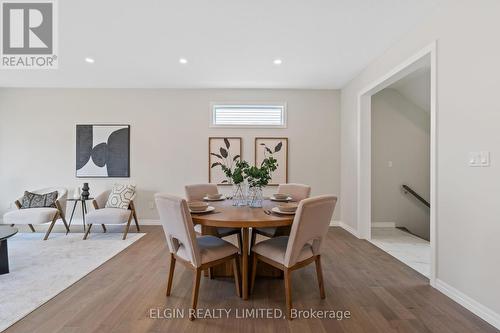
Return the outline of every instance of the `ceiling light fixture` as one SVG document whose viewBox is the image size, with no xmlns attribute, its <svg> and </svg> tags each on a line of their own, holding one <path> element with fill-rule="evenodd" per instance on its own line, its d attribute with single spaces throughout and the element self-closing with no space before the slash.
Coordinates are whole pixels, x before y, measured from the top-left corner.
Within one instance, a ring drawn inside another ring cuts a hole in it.
<svg viewBox="0 0 500 333">
<path fill-rule="evenodd" d="M 278 58 L 279 59 L 276 59 L 272 62 L 276 65 L 281 65 L 282 64 L 282 60 Z"/>
<path fill-rule="evenodd" d="M 180 64 L 187 64 L 188 62 L 188 60 L 184 58 L 180 58 L 179 61 Z"/>
<path fill-rule="evenodd" d="M 92 58 L 87 57 L 86 59 L 85 57 L 85 61 L 88 63 L 94 64 L 93 63 L 96 61 Z"/>
</svg>

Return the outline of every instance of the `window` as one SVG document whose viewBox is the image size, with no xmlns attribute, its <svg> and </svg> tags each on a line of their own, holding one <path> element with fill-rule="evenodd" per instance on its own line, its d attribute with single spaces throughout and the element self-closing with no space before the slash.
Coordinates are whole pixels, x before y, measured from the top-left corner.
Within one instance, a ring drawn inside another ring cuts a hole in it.
<svg viewBox="0 0 500 333">
<path fill-rule="evenodd" d="M 232 104 L 230 105 L 214 104 L 211 111 L 211 127 L 249 127 L 272 128 L 286 128 L 286 109 L 284 104 L 276 105 L 250 105 Z"/>
</svg>

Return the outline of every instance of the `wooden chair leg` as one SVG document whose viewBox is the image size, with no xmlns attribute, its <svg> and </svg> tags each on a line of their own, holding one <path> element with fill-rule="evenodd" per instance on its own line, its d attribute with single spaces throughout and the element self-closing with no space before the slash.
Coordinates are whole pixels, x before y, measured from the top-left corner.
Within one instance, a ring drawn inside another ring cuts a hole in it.
<svg viewBox="0 0 500 333">
<path fill-rule="evenodd" d="M 29 228 L 30 228 L 32 232 L 35 232 L 34 226 L 31 224 L 29 224 Z"/>
<path fill-rule="evenodd" d="M 292 320 L 291 315 L 292 303 L 291 282 L 291 273 L 292 272 L 287 269 L 286 268 L 284 272 L 285 288 L 286 308 L 287 314 L 287 318 L 288 320 Z"/>
<path fill-rule="evenodd" d="M 253 291 L 255 283 L 256 274 L 257 270 L 257 266 L 258 262 L 257 256 L 254 252 L 252 256 L 253 258 L 252 269 L 251 273 L 250 288 L 250 293 L 253 293 Z"/>
<path fill-rule="evenodd" d="M 192 299 L 192 304 L 191 309 L 196 310 L 197 306 L 198 295 L 199 291 L 201 274 L 201 270 L 200 268 L 196 268 L 196 269 L 193 282 Z M 189 320 L 193 321 L 195 318 L 191 312 L 190 311 Z"/>
<path fill-rule="evenodd" d="M 209 279 L 213 279 L 215 278 L 213 272 L 212 267 L 208 268 L 208 277 Z"/>
<path fill-rule="evenodd" d="M 131 213 L 128 220 L 124 233 L 123 238 L 123 240 L 125 240 L 128 233 L 132 218 L 133 214 Z"/>
<path fill-rule="evenodd" d="M 232 260 L 233 270 L 235 282 L 237 296 L 240 297 L 241 297 L 240 280 L 239 276 L 240 276 L 239 272 L 239 268 L 238 259 L 236 255 Z"/>
<path fill-rule="evenodd" d="M 92 225 L 93 224 L 88 224 L 87 227 L 87 229 L 84 236 L 83 240 L 86 240 L 90 232 Z"/>
<path fill-rule="evenodd" d="M 317 276 L 321 299 L 325 299 L 325 291 L 323 277 L 321 263 L 321 259 L 319 255 L 318 255 L 315 260 Z"/>
<path fill-rule="evenodd" d="M 138 232 L 140 232 L 140 228 L 138 222 L 138 220 L 135 209 L 131 212 L 133 212 L 133 216 L 136 227 Z"/>
<path fill-rule="evenodd" d="M 105 232 L 106 234 L 107 230 L 104 224 L 101 224 L 103 231 L 104 234 Z"/>
<path fill-rule="evenodd" d="M 173 254 L 171 254 L 171 258 L 169 272 L 167 284 L 166 297 L 170 296 L 171 292 L 172 282 L 173 282 L 174 272 L 175 268 L 176 260 Z"/>
<path fill-rule="evenodd" d="M 250 248 L 251 250 L 254 246 L 256 242 L 256 238 L 257 234 L 254 228 L 252 231 L 251 237 Z"/>
<path fill-rule="evenodd" d="M 51 231 L 52 231 L 53 227 L 55 224 L 59 216 L 59 213 L 57 212 L 54 217 L 45 235 L 44 240 L 47 240 Z"/>
<path fill-rule="evenodd" d="M 237 235 L 238 244 L 238 248 L 240 253 L 242 252 L 242 239 L 241 230 Z"/>
</svg>

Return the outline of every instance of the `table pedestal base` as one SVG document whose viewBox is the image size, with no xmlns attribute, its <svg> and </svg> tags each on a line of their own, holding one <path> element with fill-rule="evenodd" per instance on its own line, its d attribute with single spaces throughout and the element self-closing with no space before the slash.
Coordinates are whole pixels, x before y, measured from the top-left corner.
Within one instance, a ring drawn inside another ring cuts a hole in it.
<svg viewBox="0 0 500 333">
<path fill-rule="evenodd" d="M 9 273 L 8 251 L 7 249 L 7 239 L 0 241 L 0 274 L 5 274 Z"/>
</svg>

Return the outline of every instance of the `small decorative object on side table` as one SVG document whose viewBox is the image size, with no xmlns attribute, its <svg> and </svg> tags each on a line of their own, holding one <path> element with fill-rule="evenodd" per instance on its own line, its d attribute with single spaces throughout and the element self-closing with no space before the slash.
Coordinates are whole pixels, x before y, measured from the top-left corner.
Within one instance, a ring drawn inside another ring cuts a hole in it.
<svg viewBox="0 0 500 333">
<path fill-rule="evenodd" d="M 83 186 L 81 194 L 81 198 L 85 200 L 88 200 L 89 198 L 90 193 L 89 192 L 89 185 L 88 183 L 84 183 Z"/>
<path fill-rule="evenodd" d="M 9 273 L 8 251 L 7 244 L 7 239 L 12 236 L 16 234 L 18 231 L 18 229 L 13 227 L 7 226 L 0 226 L 0 275 Z"/>
<path fill-rule="evenodd" d="M 92 198 L 87 196 L 86 198 L 83 197 L 83 193 L 82 191 L 82 196 L 78 198 L 68 198 L 67 201 L 73 201 L 74 203 L 71 215 L 68 226 L 68 229 L 71 225 L 72 221 L 76 207 L 79 201 L 80 203 L 81 201 L 82 213 L 83 225 L 84 233 L 86 229 L 85 220 L 85 215 L 87 214 L 87 210 L 86 201 L 90 201 L 94 199 Z M 88 184 L 86 183 L 85 182 L 84 187 L 85 189 L 85 184 L 87 184 L 87 190 L 88 188 Z"/>
</svg>

